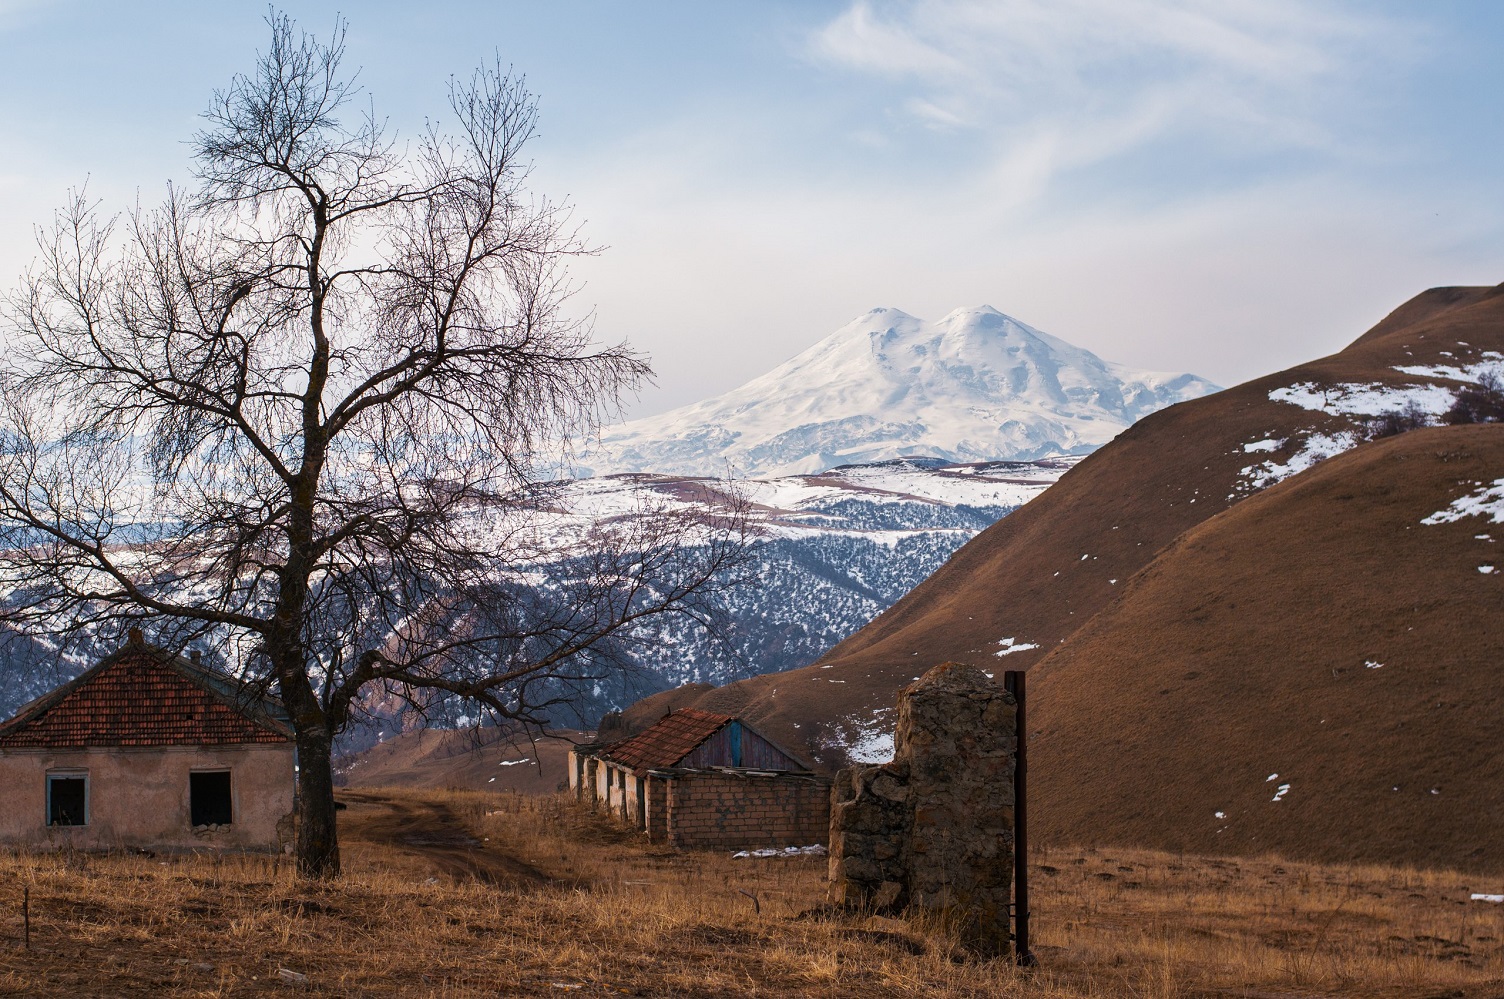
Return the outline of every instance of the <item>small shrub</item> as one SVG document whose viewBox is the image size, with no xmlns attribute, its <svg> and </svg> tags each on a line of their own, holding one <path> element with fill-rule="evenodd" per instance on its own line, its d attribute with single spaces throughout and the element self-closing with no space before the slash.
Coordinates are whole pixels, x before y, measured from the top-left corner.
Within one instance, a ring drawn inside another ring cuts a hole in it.
<svg viewBox="0 0 1504 999">
<path fill-rule="evenodd" d="M 1369 418 L 1366 422 L 1369 439 L 1377 439 L 1395 435 L 1424 427 L 1430 424 L 1432 417 L 1413 400 L 1400 408 L 1381 413 Z"/>
<path fill-rule="evenodd" d="M 1496 370 L 1483 373 L 1476 384 L 1465 387 L 1458 392 L 1451 407 L 1443 417 L 1445 423 L 1454 425 L 1461 424 L 1504 422 L 1504 380 Z"/>
</svg>

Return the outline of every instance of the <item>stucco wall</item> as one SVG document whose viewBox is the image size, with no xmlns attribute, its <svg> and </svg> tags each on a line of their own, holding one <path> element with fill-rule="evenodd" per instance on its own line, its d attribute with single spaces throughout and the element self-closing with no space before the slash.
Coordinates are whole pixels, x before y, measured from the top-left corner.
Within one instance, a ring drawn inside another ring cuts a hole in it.
<svg viewBox="0 0 1504 999">
<path fill-rule="evenodd" d="M 276 849 L 284 845 L 278 834 L 289 835 L 294 801 L 294 748 L 289 744 L 206 747 L 122 748 L 67 750 L 0 750 L 0 842 L 13 845 L 68 846 L 86 849 L 129 847 L 225 847 L 245 849 Z M 231 773 L 232 823 L 217 830 L 195 831 L 190 823 L 189 775 L 194 770 L 228 769 Z M 88 772 L 88 825 L 48 828 L 46 809 L 46 774 L 66 770 Z"/>
<path fill-rule="evenodd" d="M 597 760 L 595 799 L 600 805 L 608 806 L 614 803 L 616 799 L 613 787 L 615 777 L 612 768 L 602 761 Z"/>
<path fill-rule="evenodd" d="M 624 823 L 636 826 L 638 798 L 636 786 L 637 782 L 631 771 L 625 768 L 612 766 L 614 777 L 613 806 L 617 818 Z"/>
<path fill-rule="evenodd" d="M 597 778 L 595 782 L 596 794 L 594 807 L 605 807 L 615 819 L 641 827 L 637 821 L 637 804 L 636 779 L 628 769 L 603 761 L 598 761 Z"/>
<path fill-rule="evenodd" d="M 668 830 L 668 781 L 650 776 L 645 780 L 644 793 L 646 798 L 645 813 L 647 838 L 654 843 L 662 843 L 667 840 Z"/>
<path fill-rule="evenodd" d="M 585 756 L 574 749 L 570 749 L 566 755 L 567 763 L 568 786 L 578 801 L 584 796 L 582 789 L 584 782 Z"/>
<path fill-rule="evenodd" d="M 596 796 L 598 788 L 598 779 L 599 763 L 594 757 L 585 756 L 581 765 L 580 778 L 580 785 L 576 789 L 576 799 L 582 801 L 588 801 L 594 810 Z"/>
</svg>

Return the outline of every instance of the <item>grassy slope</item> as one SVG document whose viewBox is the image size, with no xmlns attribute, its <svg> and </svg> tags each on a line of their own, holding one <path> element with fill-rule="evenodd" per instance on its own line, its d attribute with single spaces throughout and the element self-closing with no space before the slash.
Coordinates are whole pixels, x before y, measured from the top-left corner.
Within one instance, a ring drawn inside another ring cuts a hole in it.
<svg viewBox="0 0 1504 999">
<path fill-rule="evenodd" d="M 337 761 L 337 773 L 343 784 L 352 787 L 392 786 L 521 792 L 528 794 L 550 793 L 567 784 L 567 753 L 573 743 L 584 740 L 584 733 L 562 730 L 531 741 L 524 736 L 508 737 L 494 728 L 462 731 L 418 730 L 401 733 L 370 749 Z"/>
<path fill-rule="evenodd" d="M 1454 864 L 1504 873 L 1504 842 L 1495 834 L 1504 815 L 1504 741 L 1497 736 L 1504 711 L 1504 573 L 1480 574 L 1479 565 L 1504 565 L 1504 529 L 1482 517 L 1426 526 L 1421 519 L 1504 473 L 1504 425 L 1419 430 L 1350 451 L 1254 496 L 1185 533 L 1126 585 L 1117 599 L 1036 668 L 1033 754 L 1042 833 L 1078 840 L 1215 852 L 1270 850 L 1308 858 Z M 1292 788 L 1279 802 L 1270 800 L 1284 782 Z"/>
</svg>

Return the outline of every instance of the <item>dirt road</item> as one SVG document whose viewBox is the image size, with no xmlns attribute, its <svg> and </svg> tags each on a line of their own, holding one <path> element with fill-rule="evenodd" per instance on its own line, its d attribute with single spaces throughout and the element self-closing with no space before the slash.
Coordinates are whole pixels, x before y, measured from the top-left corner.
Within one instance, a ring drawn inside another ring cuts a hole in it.
<svg viewBox="0 0 1504 999">
<path fill-rule="evenodd" d="M 473 879 L 493 885 L 548 884 L 554 880 L 534 867 L 476 839 L 448 805 L 365 790 L 343 790 L 337 796 L 347 807 L 340 819 L 340 838 L 349 841 L 363 841 L 389 847 L 429 862 L 438 874 L 457 880 Z"/>
</svg>

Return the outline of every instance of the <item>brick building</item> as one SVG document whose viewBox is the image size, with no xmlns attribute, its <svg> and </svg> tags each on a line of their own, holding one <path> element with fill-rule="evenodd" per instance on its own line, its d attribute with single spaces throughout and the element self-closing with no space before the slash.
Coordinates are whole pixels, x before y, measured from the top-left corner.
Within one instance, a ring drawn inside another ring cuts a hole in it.
<svg viewBox="0 0 1504 999">
<path fill-rule="evenodd" d="M 829 831 L 830 779 L 811 772 L 807 765 L 736 718 L 691 708 L 671 713 L 637 736 L 609 745 L 582 745 L 571 752 L 570 783 L 578 799 L 604 808 L 646 833 L 649 840 L 683 848 L 732 849 L 823 844 Z"/>
<path fill-rule="evenodd" d="M 0 844 L 99 849 L 125 847 L 216 847 L 273 850 L 290 842 L 293 824 L 295 751 L 292 730 L 279 701 L 249 691 L 235 679 L 198 662 L 147 645 L 135 631 L 127 645 L 70 682 L 28 704 L 0 728 Z"/>
</svg>

